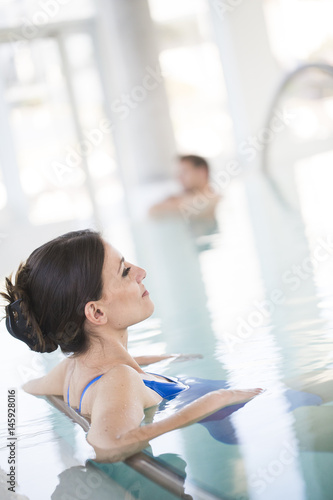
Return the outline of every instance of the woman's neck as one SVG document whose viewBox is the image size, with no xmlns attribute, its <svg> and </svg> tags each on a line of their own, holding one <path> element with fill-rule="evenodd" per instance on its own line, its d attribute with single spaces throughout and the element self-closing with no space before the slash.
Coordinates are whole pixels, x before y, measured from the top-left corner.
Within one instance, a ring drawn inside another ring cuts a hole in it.
<svg viewBox="0 0 333 500">
<path fill-rule="evenodd" d="M 127 329 L 122 331 L 112 332 L 106 332 L 98 337 L 92 339 L 87 352 L 81 355 L 76 358 L 79 364 L 83 364 L 88 369 L 101 371 L 103 373 L 112 367 L 121 364 L 125 364 L 132 367 L 139 372 L 143 372 L 139 365 L 132 357 L 127 350 L 128 334 Z"/>
</svg>

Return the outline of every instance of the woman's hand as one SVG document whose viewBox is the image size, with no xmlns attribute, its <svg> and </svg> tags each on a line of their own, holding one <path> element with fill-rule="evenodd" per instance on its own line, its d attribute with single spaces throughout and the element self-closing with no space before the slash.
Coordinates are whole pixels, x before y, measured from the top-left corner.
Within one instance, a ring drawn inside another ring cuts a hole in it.
<svg viewBox="0 0 333 500">
<path fill-rule="evenodd" d="M 224 406 L 228 406 L 245 402 L 249 401 L 255 397 L 265 392 L 265 389 L 259 388 L 253 389 L 236 390 L 226 389 L 220 389 L 214 392 L 218 393 L 225 401 L 226 395 L 229 402 Z"/>
<path fill-rule="evenodd" d="M 203 355 L 199 354 L 172 354 L 169 356 L 174 358 L 174 360 L 171 360 L 177 362 L 186 361 L 194 359 L 202 359 L 203 357 Z"/>
</svg>

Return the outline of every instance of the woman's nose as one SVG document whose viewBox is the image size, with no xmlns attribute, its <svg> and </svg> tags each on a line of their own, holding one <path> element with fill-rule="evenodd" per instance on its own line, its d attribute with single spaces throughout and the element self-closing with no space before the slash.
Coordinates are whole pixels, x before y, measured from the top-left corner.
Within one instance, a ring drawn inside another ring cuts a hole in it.
<svg viewBox="0 0 333 500">
<path fill-rule="evenodd" d="M 136 279 L 139 284 L 146 276 L 146 270 L 142 268 L 138 267 L 137 268 Z"/>
</svg>

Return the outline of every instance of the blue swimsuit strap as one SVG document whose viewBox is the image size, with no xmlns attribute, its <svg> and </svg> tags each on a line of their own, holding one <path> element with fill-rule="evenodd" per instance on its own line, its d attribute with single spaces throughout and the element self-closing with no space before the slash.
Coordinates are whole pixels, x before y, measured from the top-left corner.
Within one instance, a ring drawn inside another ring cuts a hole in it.
<svg viewBox="0 0 333 500">
<path fill-rule="evenodd" d="M 79 407 L 76 411 L 80 413 L 81 413 L 81 409 L 82 401 L 84 395 L 87 389 L 96 381 L 100 379 L 103 375 L 104 374 L 101 374 L 90 381 L 85 387 L 82 392 L 80 400 Z M 70 385 L 68 385 L 67 396 L 67 400 L 68 406 L 70 406 L 69 401 L 69 391 Z"/>
</svg>

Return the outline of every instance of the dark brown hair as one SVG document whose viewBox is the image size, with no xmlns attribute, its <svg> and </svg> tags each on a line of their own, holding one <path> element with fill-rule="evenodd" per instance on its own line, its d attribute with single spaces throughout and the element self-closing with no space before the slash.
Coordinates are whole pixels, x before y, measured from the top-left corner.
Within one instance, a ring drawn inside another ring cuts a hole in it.
<svg viewBox="0 0 333 500">
<path fill-rule="evenodd" d="M 89 343 L 87 334 L 84 328 L 85 316 L 84 309 L 87 302 L 100 299 L 102 295 L 102 271 L 104 260 L 104 244 L 100 233 L 88 229 L 68 233 L 58 237 L 34 250 L 25 263 L 21 263 L 15 276 L 15 283 L 12 282 L 12 276 L 6 277 L 6 292 L 1 294 L 10 304 L 21 298 L 20 309 L 27 325 L 19 336 L 33 350 L 39 352 L 52 352 L 59 346 L 64 353 L 80 354 L 87 350 Z"/>
<path fill-rule="evenodd" d="M 194 167 L 199 168 L 204 168 L 208 175 L 209 170 L 209 166 L 207 161 L 202 157 L 195 155 L 183 155 L 178 157 L 179 161 L 187 161 L 191 163 Z"/>
</svg>

